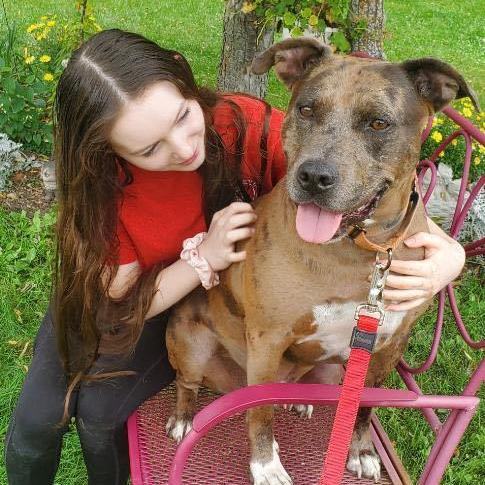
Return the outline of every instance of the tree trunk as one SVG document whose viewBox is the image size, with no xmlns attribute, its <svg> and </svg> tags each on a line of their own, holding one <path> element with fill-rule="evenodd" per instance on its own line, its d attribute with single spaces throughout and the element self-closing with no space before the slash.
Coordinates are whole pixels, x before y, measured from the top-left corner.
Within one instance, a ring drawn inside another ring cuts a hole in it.
<svg viewBox="0 0 485 485">
<path fill-rule="evenodd" d="M 384 59 L 383 41 L 384 31 L 385 17 L 383 5 L 383 0 L 351 0 L 350 10 L 351 20 L 353 24 L 359 19 L 365 19 L 367 23 L 367 28 L 363 36 L 358 39 L 351 42 L 353 52 L 358 51 L 363 51 L 374 57 Z"/>
<path fill-rule="evenodd" d="M 225 6 L 222 49 L 218 77 L 218 90 L 226 92 L 236 91 L 249 93 L 263 99 L 267 90 L 268 77 L 266 74 L 261 76 L 250 73 L 251 62 L 256 55 L 273 45 L 274 33 L 274 26 L 268 26 L 264 27 L 253 12 L 247 14 L 240 11 L 244 0 L 227 0 Z"/>
</svg>

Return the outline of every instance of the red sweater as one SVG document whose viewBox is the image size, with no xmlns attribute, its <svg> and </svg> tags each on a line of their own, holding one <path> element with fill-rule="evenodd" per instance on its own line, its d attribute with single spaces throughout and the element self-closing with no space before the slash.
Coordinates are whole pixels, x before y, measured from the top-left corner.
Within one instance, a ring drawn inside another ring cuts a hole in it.
<svg viewBox="0 0 485 485">
<path fill-rule="evenodd" d="M 171 264 L 179 258 L 183 240 L 207 229 L 204 220 L 202 198 L 202 178 L 197 171 L 188 172 L 168 171 L 148 171 L 129 164 L 133 177 L 133 183 L 124 188 L 118 228 L 118 235 L 120 246 L 118 264 L 124 264 L 138 260 L 142 267 L 146 269 L 162 261 L 166 264 Z M 247 192 L 252 199 L 261 194 L 257 194 L 257 181 L 261 172 L 261 163 L 260 142 L 262 135 L 265 116 L 265 105 L 261 101 L 240 95 L 228 96 L 241 108 L 246 124 L 246 132 L 242 165 L 242 180 Z M 262 193 L 269 192 L 276 183 L 286 172 L 286 163 L 281 143 L 281 126 L 285 113 L 272 108 L 268 129 L 266 168 L 261 189 Z M 233 149 L 236 135 L 233 112 L 228 103 L 220 102 L 214 110 L 214 126 L 221 137 L 225 146 L 229 150 Z"/>
</svg>

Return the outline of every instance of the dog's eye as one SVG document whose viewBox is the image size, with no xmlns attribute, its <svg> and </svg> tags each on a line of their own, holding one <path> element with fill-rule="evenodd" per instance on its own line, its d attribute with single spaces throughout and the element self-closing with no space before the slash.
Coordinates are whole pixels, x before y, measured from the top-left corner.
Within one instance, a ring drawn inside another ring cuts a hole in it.
<svg viewBox="0 0 485 485">
<path fill-rule="evenodd" d="M 299 109 L 300 114 L 305 118 L 309 118 L 313 116 L 313 109 L 309 106 L 301 106 Z"/>
<path fill-rule="evenodd" d="M 375 130 L 376 131 L 380 131 L 384 130 L 389 127 L 390 124 L 386 121 L 382 119 L 374 119 L 370 124 L 371 128 Z"/>
</svg>

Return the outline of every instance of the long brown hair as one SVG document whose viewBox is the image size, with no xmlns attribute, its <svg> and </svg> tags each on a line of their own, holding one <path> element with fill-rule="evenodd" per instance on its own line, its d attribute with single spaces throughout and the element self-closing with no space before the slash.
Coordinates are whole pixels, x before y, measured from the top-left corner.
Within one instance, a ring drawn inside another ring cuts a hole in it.
<svg viewBox="0 0 485 485">
<path fill-rule="evenodd" d="M 239 165 L 244 137 L 244 124 L 241 112 L 233 102 L 238 133 L 235 150 L 228 152 L 212 125 L 212 110 L 222 98 L 211 91 L 197 86 L 189 64 L 179 52 L 165 49 L 139 35 L 114 29 L 101 32 L 90 39 L 73 53 L 57 87 L 54 112 L 55 151 L 58 191 L 57 253 L 55 258 L 53 315 L 60 355 L 71 384 L 70 391 L 81 379 L 93 379 L 86 374 L 100 352 L 123 354 L 133 350 L 142 330 L 144 320 L 154 294 L 155 279 L 162 265 L 144 272 L 121 299 L 114 301 L 109 298 L 107 290 L 117 271 L 117 264 L 109 264 L 118 249 L 116 230 L 118 218 L 118 205 L 124 186 L 133 180 L 127 165 L 117 157 L 107 139 L 110 128 L 124 103 L 141 95 L 145 89 L 159 81 L 171 81 L 185 98 L 197 100 L 203 110 L 206 122 L 206 160 L 200 169 L 204 182 L 205 217 L 208 223 L 213 213 L 231 202 L 240 183 Z"/>
</svg>

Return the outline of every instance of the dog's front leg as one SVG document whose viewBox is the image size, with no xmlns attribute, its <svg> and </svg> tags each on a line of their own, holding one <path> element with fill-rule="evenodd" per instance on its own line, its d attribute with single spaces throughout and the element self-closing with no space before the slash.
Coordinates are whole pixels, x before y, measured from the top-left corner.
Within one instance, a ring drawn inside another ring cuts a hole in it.
<svg viewBox="0 0 485 485">
<path fill-rule="evenodd" d="M 347 469 L 360 477 L 370 478 L 377 482 L 380 478 L 381 470 L 380 458 L 375 449 L 371 438 L 370 427 L 372 408 L 360 408 L 357 417 L 350 447 L 347 465 Z M 373 355 L 371 359 L 365 383 L 366 387 L 380 387 L 396 364 L 403 351 L 407 339 L 402 340 L 388 345 Z"/>
<path fill-rule="evenodd" d="M 263 406 L 249 410 L 248 414 L 251 455 L 250 470 L 254 485 L 291 485 L 292 481 L 281 463 L 279 456 L 279 448 L 273 434 L 273 406 Z M 284 352 L 288 347 L 287 342 L 275 340 L 276 332 L 270 332 L 259 329 L 247 332 L 247 345 L 248 349 L 247 360 L 247 370 L 248 384 L 251 385 L 272 382 L 276 381 L 279 366 Z"/>
<path fill-rule="evenodd" d="M 377 483 L 380 478 L 380 469 L 381 471 L 380 459 L 374 447 L 370 432 L 370 424 L 372 408 L 360 408 L 358 414 L 351 442 L 347 464 L 347 469 L 353 473 L 359 478 L 364 477 L 372 479 Z"/>
</svg>

